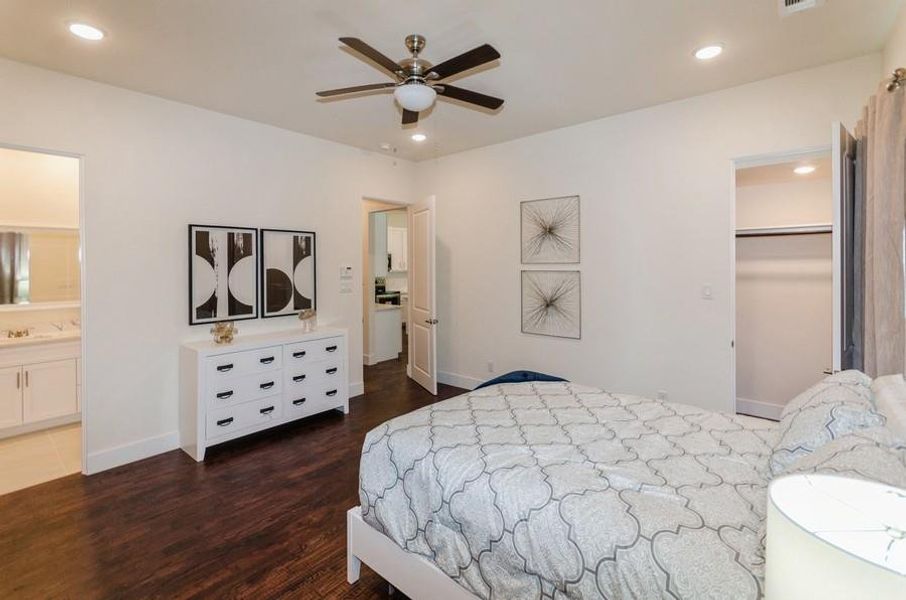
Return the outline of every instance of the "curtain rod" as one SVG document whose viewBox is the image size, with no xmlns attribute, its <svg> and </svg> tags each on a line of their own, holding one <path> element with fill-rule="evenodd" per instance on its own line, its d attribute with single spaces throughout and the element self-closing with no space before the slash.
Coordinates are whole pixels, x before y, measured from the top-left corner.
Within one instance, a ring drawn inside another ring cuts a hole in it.
<svg viewBox="0 0 906 600">
<path fill-rule="evenodd" d="M 893 72 L 891 76 L 891 81 L 887 85 L 887 92 L 893 92 L 900 88 L 906 81 L 906 68 L 898 68 Z"/>
</svg>

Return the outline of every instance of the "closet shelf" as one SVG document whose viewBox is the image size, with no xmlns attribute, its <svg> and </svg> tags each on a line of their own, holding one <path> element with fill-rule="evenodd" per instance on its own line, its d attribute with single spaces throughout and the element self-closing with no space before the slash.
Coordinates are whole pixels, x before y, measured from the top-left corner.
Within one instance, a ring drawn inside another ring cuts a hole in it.
<svg viewBox="0 0 906 600">
<path fill-rule="evenodd" d="M 785 226 L 776 226 L 752 228 L 740 228 L 736 230 L 736 237 L 755 237 L 776 236 L 799 235 L 821 234 L 832 233 L 833 228 L 831 224 L 806 224 L 808 225 Z"/>
</svg>

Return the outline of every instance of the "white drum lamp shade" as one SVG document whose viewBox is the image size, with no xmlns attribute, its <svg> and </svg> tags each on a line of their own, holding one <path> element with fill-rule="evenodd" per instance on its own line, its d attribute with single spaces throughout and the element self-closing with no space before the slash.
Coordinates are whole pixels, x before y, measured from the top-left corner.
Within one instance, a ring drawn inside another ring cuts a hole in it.
<svg viewBox="0 0 906 600">
<path fill-rule="evenodd" d="M 416 112 L 424 111 L 432 106 L 436 97 L 436 91 L 431 87 L 427 85 L 418 83 L 410 83 L 397 86 L 394 90 L 394 96 L 397 102 L 405 109 Z"/>
<path fill-rule="evenodd" d="M 765 600 L 819 599 L 826 600 L 890 600 L 906 598 L 906 491 L 877 483 L 830 475 L 811 474 L 782 477 L 772 481 L 768 491 L 765 590 Z"/>
</svg>

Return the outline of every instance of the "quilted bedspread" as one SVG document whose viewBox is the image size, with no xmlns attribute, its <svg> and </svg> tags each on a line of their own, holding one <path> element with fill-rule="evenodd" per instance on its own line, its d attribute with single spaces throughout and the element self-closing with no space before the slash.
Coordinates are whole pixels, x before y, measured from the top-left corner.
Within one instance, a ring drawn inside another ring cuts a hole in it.
<svg viewBox="0 0 906 600">
<path fill-rule="evenodd" d="M 432 562 L 463 587 L 482 598 L 556 599 L 577 598 L 758 598 L 762 595 L 763 551 L 757 533 L 764 517 L 774 423 L 566 383 L 499 384 L 440 402 L 388 421 L 367 434 L 360 467 L 360 498 L 364 520 L 403 548 Z"/>
</svg>

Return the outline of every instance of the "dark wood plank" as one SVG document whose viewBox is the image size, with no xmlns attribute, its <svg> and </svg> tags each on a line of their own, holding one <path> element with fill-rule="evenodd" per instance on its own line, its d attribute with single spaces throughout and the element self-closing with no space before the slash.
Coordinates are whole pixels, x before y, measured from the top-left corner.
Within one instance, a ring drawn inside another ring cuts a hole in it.
<svg viewBox="0 0 906 600">
<path fill-rule="evenodd" d="M 358 464 L 365 433 L 385 420 L 464 391 L 443 385 L 436 399 L 406 377 L 402 359 L 365 368 L 366 395 L 352 400 L 349 415 L 332 412 L 210 449 L 206 461 L 200 465 L 178 450 L 90 477 L 74 475 L 0 497 L 0 598 L 387 598 L 388 584 L 363 565 L 361 581 L 350 587 L 346 582 L 345 511 L 358 503 Z"/>
</svg>

